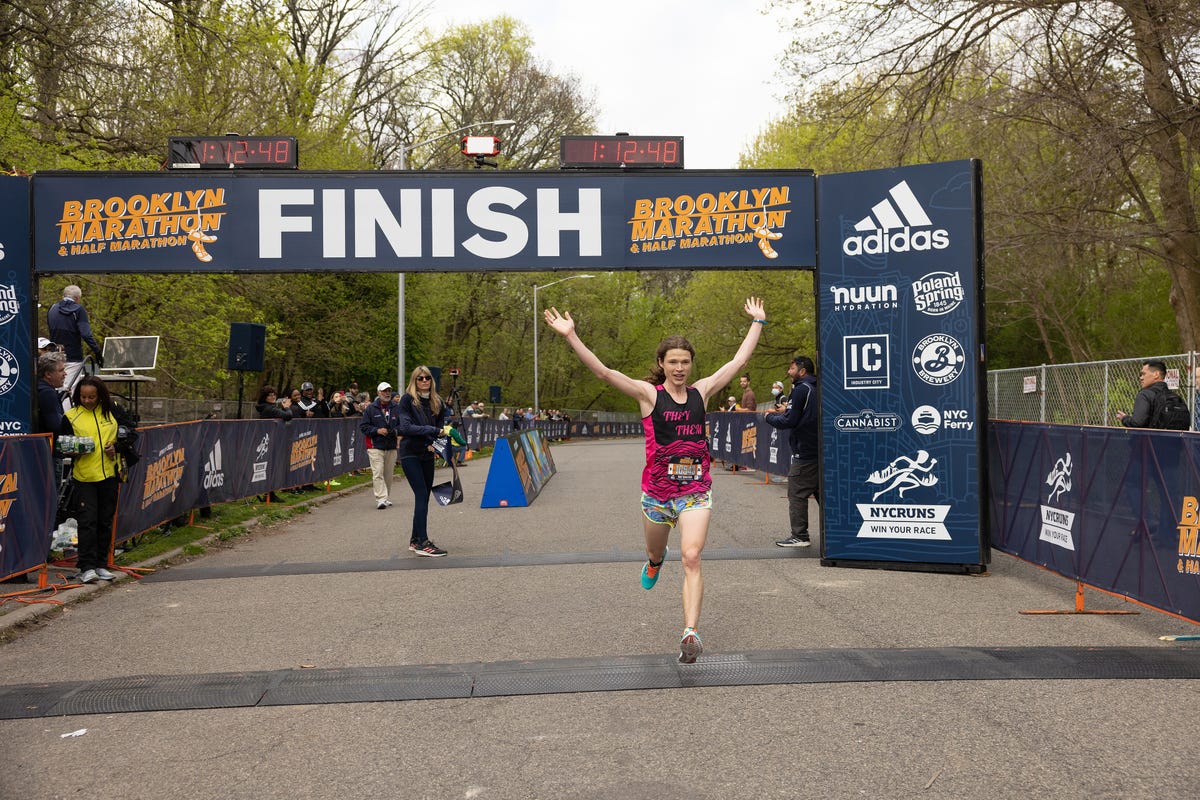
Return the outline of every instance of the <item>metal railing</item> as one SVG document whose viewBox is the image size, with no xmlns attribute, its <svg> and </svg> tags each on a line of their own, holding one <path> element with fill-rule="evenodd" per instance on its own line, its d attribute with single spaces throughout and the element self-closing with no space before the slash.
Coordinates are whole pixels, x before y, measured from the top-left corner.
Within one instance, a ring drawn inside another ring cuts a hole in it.
<svg viewBox="0 0 1200 800">
<path fill-rule="evenodd" d="M 999 419 L 1082 425 L 1117 425 L 1116 411 L 1132 412 L 1135 397 L 1141 387 L 1138 377 L 1141 366 L 1148 360 L 1162 360 L 1168 368 L 1167 383 L 1184 397 L 1190 410 L 1196 408 L 1196 371 L 1200 363 L 1200 352 L 1107 361 L 1049 365 L 989 371 L 987 376 L 988 414 L 991 419 Z"/>
</svg>

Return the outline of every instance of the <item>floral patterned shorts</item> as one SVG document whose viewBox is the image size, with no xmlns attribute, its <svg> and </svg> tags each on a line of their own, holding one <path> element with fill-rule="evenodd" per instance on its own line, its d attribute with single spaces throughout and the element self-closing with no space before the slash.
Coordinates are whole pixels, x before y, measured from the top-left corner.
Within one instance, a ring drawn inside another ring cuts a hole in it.
<svg viewBox="0 0 1200 800">
<path fill-rule="evenodd" d="M 643 516 L 651 522 L 657 524 L 663 524 L 673 527 L 677 524 L 680 514 L 686 511 L 697 509 L 710 509 L 712 505 L 712 494 L 710 490 L 701 493 L 691 494 L 681 496 L 667 500 L 658 500 L 643 493 L 641 503 Z"/>
</svg>

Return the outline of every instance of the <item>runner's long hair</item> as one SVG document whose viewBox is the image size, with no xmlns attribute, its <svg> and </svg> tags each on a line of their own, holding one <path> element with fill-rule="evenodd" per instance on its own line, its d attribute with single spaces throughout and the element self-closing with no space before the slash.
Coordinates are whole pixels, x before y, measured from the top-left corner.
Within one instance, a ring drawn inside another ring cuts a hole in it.
<svg viewBox="0 0 1200 800">
<path fill-rule="evenodd" d="M 664 339 L 657 348 L 655 364 L 650 373 L 644 380 L 656 386 L 662 384 L 665 380 L 665 371 L 662 365 L 663 358 L 670 349 L 679 349 L 686 350 L 695 361 L 695 351 L 692 345 L 684 336 L 674 335 Z"/>
</svg>

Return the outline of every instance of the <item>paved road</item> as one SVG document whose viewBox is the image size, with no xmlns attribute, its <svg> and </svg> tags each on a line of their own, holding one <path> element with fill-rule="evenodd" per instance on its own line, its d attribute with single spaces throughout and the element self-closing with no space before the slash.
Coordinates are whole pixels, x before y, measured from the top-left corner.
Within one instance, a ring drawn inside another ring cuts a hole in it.
<svg viewBox="0 0 1200 800">
<path fill-rule="evenodd" d="M 1073 584 L 999 553 L 986 577 L 822 568 L 815 553 L 774 549 L 786 521 L 785 488 L 752 473 L 715 473 L 716 504 L 705 563 L 704 655 L 694 668 L 673 663 L 681 621 L 679 564 L 671 561 L 655 591 L 639 589 L 640 527 L 637 505 L 641 442 L 570 443 L 554 448 L 558 472 L 531 508 L 478 509 L 489 461 L 475 461 L 463 474 L 468 503 L 432 510 L 431 533 L 450 558 L 417 560 L 406 550 L 409 498 L 379 512 L 365 490 L 316 506 L 307 514 L 139 582 L 125 581 L 89 595 L 52 622 L 0 647 L 0 697 L 35 705 L 32 684 L 47 683 L 63 709 L 106 712 L 0 720 L 0 798 L 115 796 L 130 798 L 508 798 L 1193 797 L 1200 783 L 1195 749 L 1200 702 L 1200 647 L 1158 641 L 1159 634 L 1196 632 L 1195 626 L 1148 610 L 1136 616 L 1023 616 L 1021 609 L 1071 607 Z M 225 698 L 224 707 L 166 711 L 121 711 L 202 696 L 208 688 Z M 337 703 L 338 698 L 401 697 L 406 686 L 421 700 Z M 1120 600 L 1088 592 L 1089 608 L 1128 609 Z M 503 696 L 485 696 L 488 685 L 505 687 Z"/>
</svg>

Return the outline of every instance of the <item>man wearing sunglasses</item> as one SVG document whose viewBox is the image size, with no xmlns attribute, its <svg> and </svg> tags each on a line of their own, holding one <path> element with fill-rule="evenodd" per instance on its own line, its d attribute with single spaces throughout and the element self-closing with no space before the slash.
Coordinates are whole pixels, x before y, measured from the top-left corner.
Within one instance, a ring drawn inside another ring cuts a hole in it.
<svg viewBox="0 0 1200 800">
<path fill-rule="evenodd" d="M 397 411 L 392 402 L 394 388 L 385 380 L 377 386 L 377 398 L 363 409 L 360 429 L 370 444 L 367 451 L 372 472 L 374 498 L 380 511 L 393 505 L 390 496 L 397 457 Z"/>
</svg>

